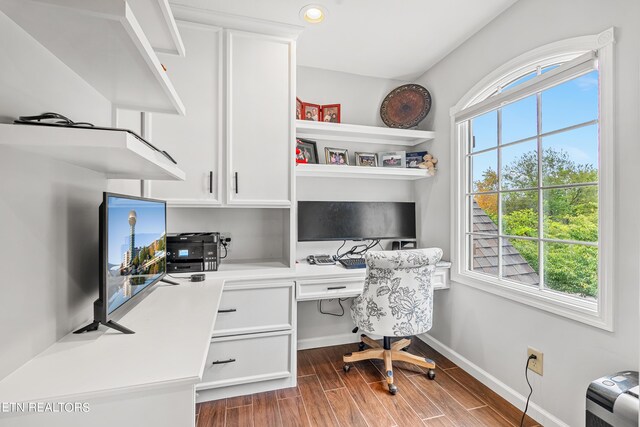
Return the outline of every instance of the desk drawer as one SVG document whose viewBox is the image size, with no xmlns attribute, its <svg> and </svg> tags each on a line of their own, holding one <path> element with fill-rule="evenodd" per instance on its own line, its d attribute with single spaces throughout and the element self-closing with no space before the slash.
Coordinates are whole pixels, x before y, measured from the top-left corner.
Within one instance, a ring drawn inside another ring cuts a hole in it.
<svg viewBox="0 0 640 427">
<path fill-rule="evenodd" d="M 293 282 L 284 282 L 282 283 L 256 284 L 232 284 L 226 285 L 222 295 L 217 317 L 214 328 L 214 336 L 245 334 L 250 333 L 288 329 L 292 329 Z"/>
<path fill-rule="evenodd" d="M 335 279 L 326 279 L 302 280 L 296 281 L 297 292 L 296 297 L 297 301 L 324 299 L 352 297 L 358 296 L 362 293 L 364 285 L 364 278 L 337 278 Z"/>
<path fill-rule="evenodd" d="M 284 378 L 291 375 L 291 331 L 280 331 L 260 334 L 213 338 L 210 346 L 202 382 L 198 387 L 199 389 L 221 387 L 269 380 L 279 378 Z"/>
</svg>

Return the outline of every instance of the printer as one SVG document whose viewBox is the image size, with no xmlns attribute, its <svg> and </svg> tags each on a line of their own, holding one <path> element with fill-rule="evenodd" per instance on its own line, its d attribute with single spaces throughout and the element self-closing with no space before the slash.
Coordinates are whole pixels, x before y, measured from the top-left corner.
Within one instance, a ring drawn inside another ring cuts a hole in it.
<svg viewBox="0 0 640 427">
<path fill-rule="evenodd" d="M 639 399 L 638 395 L 639 385 L 638 371 L 624 371 L 602 377 L 591 382 L 588 388 L 586 396 L 586 427 L 638 427 Z"/>
<path fill-rule="evenodd" d="M 220 260 L 220 235 L 216 232 L 195 232 L 191 233 L 167 234 L 167 271 L 170 273 L 211 271 L 218 271 Z"/>
</svg>

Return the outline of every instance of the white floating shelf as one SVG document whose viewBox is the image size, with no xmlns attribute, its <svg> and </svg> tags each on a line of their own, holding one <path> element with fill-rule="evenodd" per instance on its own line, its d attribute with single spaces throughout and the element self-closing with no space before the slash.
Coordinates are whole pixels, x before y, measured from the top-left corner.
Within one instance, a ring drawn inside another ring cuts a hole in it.
<svg viewBox="0 0 640 427">
<path fill-rule="evenodd" d="M 386 145 L 393 145 L 410 147 L 435 139 L 435 132 L 430 131 L 369 126 L 339 123 L 335 123 L 300 120 L 296 120 L 296 133 L 297 137 L 330 141 L 353 142 L 359 142 Z"/>
<path fill-rule="evenodd" d="M 7 146 L 42 155 L 105 174 L 106 178 L 119 179 L 185 180 L 186 175 L 179 167 L 171 162 L 162 154 L 154 150 L 134 136 L 124 131 L 92 130 L 88 129 L 26 125 L 1 124 L 0 129 L 0 145 Z"/>
<path fill-rule="evenodd" d="M 19 25 L 42 45 L 116 106 L 141 111 L 185 114 L 185 107 L 176 92 L 133 12 L 125 0 L 0 0 L 0 10 Z"/>
<path fill-rule="evenodd" d="M 359 166 L 336 165 L 316 164 L 298 164 L 296 167 L 296 177 L 303 177 L 347 178 L 382 179 L 409 180 L 414 180 L 430 178 L 428 171 L 424 169 L 402 168 L 369 167 Z"/>
<path fill-rule="evenodd" d="M 179 33 L 178 28 L 169 4 L 169 0 L 127 0 L 146 36 L 154 50 L 158 53 L 163 53 L 185 57 L 185 50 L 184 45 Z"/>
</svg>

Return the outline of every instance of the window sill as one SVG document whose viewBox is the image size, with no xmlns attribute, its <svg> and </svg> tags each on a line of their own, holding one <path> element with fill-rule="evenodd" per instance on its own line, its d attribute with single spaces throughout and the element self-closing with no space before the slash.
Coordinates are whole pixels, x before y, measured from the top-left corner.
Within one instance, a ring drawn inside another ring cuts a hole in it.
<svg viewBox="0 0 640 427">
<path fill-rule="evenodd" d="M 452 269 L 451 281 L 471 287 L 535 308 L 591 326 L 608 331 L 613 332 L 612 319 L 603 313 L 599 303 L 584 301 L 568 296 L 559 295 L 552 291 L 544 291 L 515 283 L 508 284 L 478 273 L 461 273 L 456 269 Z"/>
</svg>

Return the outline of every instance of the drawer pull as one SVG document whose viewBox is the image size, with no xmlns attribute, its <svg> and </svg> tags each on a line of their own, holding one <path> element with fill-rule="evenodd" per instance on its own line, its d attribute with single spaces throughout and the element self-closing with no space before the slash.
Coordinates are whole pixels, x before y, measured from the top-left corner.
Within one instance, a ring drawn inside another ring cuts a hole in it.
<svg viewBox="0 0 640 427">
<path fill-rule="evenodd" d="M 222 309 L 218 310 L 218 313 L 230 313 L 235 312 L 238 310 L 234 308 L 230 308 L 232 309 Z"/>
<path fill-rule="evenodd" d="M 338 286 L 328 287 L 327 290 L 332 290 L 345 289 L 348 287 L 343 285 L 344 286 Z"/>
<path fill-rule="evenodd" d="M 222 360 L 217 360 L 212 362 L 212 365 L 225 364 L 229 363 L 236 362 L 236 359 L 234 358 L 230 358 L 232 359 Z"/>
</svg>

